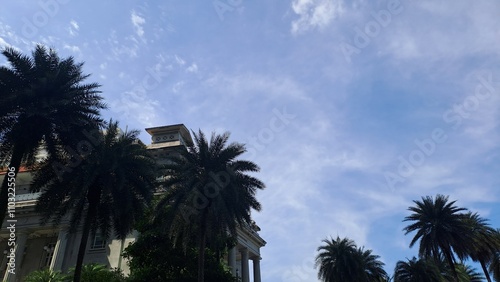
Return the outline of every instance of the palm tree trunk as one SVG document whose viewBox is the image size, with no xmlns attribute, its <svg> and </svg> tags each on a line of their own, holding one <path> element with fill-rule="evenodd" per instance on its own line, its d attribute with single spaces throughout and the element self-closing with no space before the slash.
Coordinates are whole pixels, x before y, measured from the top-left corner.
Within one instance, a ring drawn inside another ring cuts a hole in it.
<svg viewBox="0 0 500 282">
<path fill-rule="evenodd" d="M 453 259 L 449 250 L 443 248 L 443 252 L 445 255 L 452 273 L 453 276 L 455 280 L 455 282 L 459 282 L 458 274 L 457 273 L 455 267 L 455 263 L 454 265 Z"/>
<path fill-rule="evenodd" d="M 492 282 L 491 279 L 491 278 L 485 264 L 483 260 L 480 260 L 480 263 L 483 271 L 488 282 Z"/>
<path fill-rule="evenodd" d="M 202 217 L 202 219 L 200 229 L 199 249 L 198 256 L 198 282 L 204 282 L 204 259 L 206 243 L 206 212 Z"/>
<path fill-rule="evenodd" d="M 90 202 L 88 206 L 87 214 L 85 219 L 83 228 L 82 232 L 82 236 L 77 256 L 77 260 L 74 275 L 73 282 L 80 282 L 81 278 L 81 274 L 83 265 L 83 261 L 90 232 L 91 221 L 95 218 L 96 210 L 97 206 Z"/>
<path fill-rule="evenodd" d="M 8 206 L 8 191 L 9 185 L 8 169 L 3 180 L 0 192 L 0 215 L 1 223 L 3 224 L 6 214 Z M 22 150 L 17 146 L 14 145 L 13 155 L 12 156 L 8 168 L 14 168 L 15 177 L 17 174 L 21 165 L 23 154 Z"/>
</svg>

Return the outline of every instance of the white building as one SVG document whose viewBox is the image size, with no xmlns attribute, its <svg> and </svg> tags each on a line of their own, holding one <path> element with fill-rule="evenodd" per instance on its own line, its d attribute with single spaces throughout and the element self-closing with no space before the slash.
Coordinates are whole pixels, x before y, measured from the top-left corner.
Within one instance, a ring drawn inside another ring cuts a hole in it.
<svg viewBox="0 0 500 282">
<path fill-rule="evenodd" d="M 4 281 L 23 281 L 23 277 L 33 271 L 48 268 L 65 272 L 76 264 L 76 258 L 81 237 L 81 233 L 67 234 L 66 229 L 69 221 L 63 220 L 57 227 L 50 224 L 40 226 L 40 216 L 33 212 L 39 193 L 29 193 L 29 186 L 31 179 L 31 172 L 21 169 L 16 178 L 16 198 L 14 218 L 6 218 L 0 231 L 0 250 L 3 254 L 2 261 L 0 265 L 0 274 Z M 250 274 L 249 261 L 252 260 L 254 282 L 260 282 L 260 250 L 266 243 L 258 234 L 259 229 L 257 225 L 241 227 L 238 230 L 238 243 L 236 247 L 229 251 L 228 264 L 231 268 L 233 275 L 240 277 L 243 282 L 250 282 Z M 127 274 L 129 269 L 125 259 L 121 255 L 123 249 L 137 238 L 138 234 L 133 231 L 124 242 L 116 239 L 103 240 L 99 234 L 89 239 L 85 256 L 84 263 L 94 262 L 121 269 Z M 165 126 L 145 129 L 152 137 L 152 142 L 148 147 L 154 157 L 160 162 L 177 150 L 182 149 L 193 142 L 189 132 L 183 124 Z M 10 271 L 16 274 L 9 274 L 8 267 L 9 257 L 15 257 L 15 269 Z M 8 244 L 11 236 L 16 237 L 16 246 L 13 254 L 11 254 L 11 248 Z M 0 172 L 0 182 L 5 176 L 5 172 Z M 15 224 L 15 232 L 7 228 Z"/>
</svg>

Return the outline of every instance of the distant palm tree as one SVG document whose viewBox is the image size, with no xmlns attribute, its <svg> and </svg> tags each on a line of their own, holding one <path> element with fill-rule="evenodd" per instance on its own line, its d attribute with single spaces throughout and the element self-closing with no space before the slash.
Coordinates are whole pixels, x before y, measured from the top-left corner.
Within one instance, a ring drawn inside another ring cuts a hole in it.
<svg viewBox="0 0 500 282">
<path fill-rule="evenodd" d="M 418 259 L 414 256 L 411 260 L 405 261 L 398 261 L 396 265 L 394 277 L 394 282 L 442 282 L 443 277 L 442 276 L 439 267 L 435 263 L 433 259 L 424 259 L 426 258 Z"/>
<path fill-rule="evenodd" d="M 340 239 L 338 236 L 337 239 L 323 240 L 324 245 L 317 248 L 319 253 L 316 258 L 316 267 L 319 267 L 318 274 L 318 279 L 327 282 L 354 281 L 361 282 L 383 281 L 389 278 L 383 268 L 383 263 L 378 260 L 379 257 L 371 254 L 371 250 L 365 250 L 362 248 L 357 248 L 354 242 L 348 238 Z"/>
<path fill-rule="evenodd" d="M 462 219 L 463 217 L 462 211 L 467 209 L 454 206 L 455 201 L 448 202 L 448 197 L 441 195 L 437 195 L 434 200 L 431 196 L 422 197 L 422 201 L 414 201 L 415 206 L 409 208 L 413 213 L 409 216 L 405 217 L 404 221 L 412 221 L 413 223 L 404 228 L 405 234 L 416 232 L 416 234 L 410 243 L 410 248 L 420 240 L 419 251 L 419 256 L 428 258 L 431 257 L 438 261 L 441 253 L 443 254 L 451 270 L 455 282 L 460 282 L 455 269 L 455 263 L 454 252 L 461 258 L 466 257 L 466 244 L 472 239 L 468 228 Z"/>
<path fill-rule="evenodd" d="M 261 206 L 255 197 L 257 189 L 262 189 L 266 186 L 258 179 L 246 173 L 251 172 L 259 172 L 259 167 L 252 162 L 236 159 L 246 151 L 244 144 L 234 143 L 227 144 L 229 137 L 229 132 L 221 135 L 212 134 L 209 142 L 200 130 L 198 134 L 194 133 L 194 144 L 188 146 L 186 150 L 181 150 L 177 156 L 172 156 L 169 163 L 165 167 L 165 173 L 168 177 L 162 185 L 169 190 L 158 205 L 159 214 L 163 214 L 161 210 L 168 206 L 170 216 L 165 218 L 170 235 L 175 243 L 179 239 L 189 240 L 194 234 L 197 238 L 199 255 L 198 260 L 198 282 L 204 282 L 204 256 L 207 239 L 221 237 L 229 231 L 235 237 L 237 225 L 243 225 L 251 224 L 251 210 L 260 210 Z"/>
<path fill-rule="evenodd" d="M 101 141 L 82 162 L 78 169 L 68 173 L 68 177 L 59 180 L 48 162 L 35 173 L 32 187 L 35 191 L 40 189 L 42 193 L 37 203 L 36 210 L 42 213 L 45 222 L 51 219 L 57 225 L 65 215 L 71 214 L 70 223 L 70 232 L 76 232 L 83 220 L 82 235 L 74 275 L 74 282 L 79 282 L 89 234 L 95 234 L 98 229 L 105 238 L 109 237 L 112 230 L 119 239 L 124 240 L 126 236 L 132 229 L 134 222 L 141 218 L 143 211 L 151 199 L 156 184 L 157 170 L 155 161 L 149 156 L 146 146 L 137 139 L 139 131 L 132 131 L 120 132 L 117 122 L 110 121 L 101 137 Z"/>
<path fill-rule="evenodd" d="M 33 58 L 24 55 L 12 48 L 6 48 L 1 52 L 7 59 L 10 66 L 0 66 L 0 167 L 14 167 L 16 175 L 23 162 L 29 165 L 34 163 L 38 152 L 43 148 L 53 158 L 60 153 L 65 146 L 75 146 L 80 141 L 84 140 L 83 129 L 89 130 L 102 124 L 99 114 L 100 109 L 105 108 L 98 90 L 99 85 L 95 83 L 87 84 L 82 83 L 90 76 L 82 74 L 82 63 L 75 63 L 72 57 L 60 59 L 55 51 L 38 45 L 33 52 Z M 0 192 L 0 222 L 2 222 L 6 213 L 8 196 L 8 178 L 4 177 Z"/>
<path fill-rule="evenodd" d="M 488 271 L 487 266 L 493 258 L 495 253 L 500 249 L 500 241 L 495 236 L 496 230 L 492 228 L 486 223 L 486 219 L 481 218 L 477 213 L 468 212 L 468 213 L 464 215 L 463 221 L 467 226 L 472 234 L 472 240 L 466 245 L 467 249 L 466 252 L 473 261 L 479 262 L 487 281 L 492 282 Z"/>
</svg>

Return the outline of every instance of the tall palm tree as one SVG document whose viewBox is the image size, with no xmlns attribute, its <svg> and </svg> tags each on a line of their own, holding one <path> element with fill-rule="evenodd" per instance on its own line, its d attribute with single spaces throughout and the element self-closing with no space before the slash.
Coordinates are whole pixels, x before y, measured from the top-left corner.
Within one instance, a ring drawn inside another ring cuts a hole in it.
<svg viewBox="0 0 500 282">
<path fill-rule="evenodd" d="M 237 226 L 251 224 L 251 210 L 261 210 L 261 206 L 255 197 L 257 189 L 262 189 L 266 186 L 258 179 L 246 173 L 251 172 L 259 172 L 259 167 L 252 162 L 238 159 L 246 150 L 244 145 L 239 143 L 228 143 L 229 133 L 220 135 L 213 133 L 209 142 L 201 130 L 197 134 L 193 132 L 195 142 L 176 156 L 171 157 L 170 162 L 165 167 L 165 172 L 168 176 L 167 180 L 163 183 L 164 187 L 169 189 L 164 198 L 159 202 L 158 209 L 162 210 L 168 205 L 170 210 L 166 224 L 174 243 L 179 239 L 186 240 L 196 234 L 199 253 L 198 260 L 198 282 L 204 282 L 204 256 L 207 239 L 221 237 L 229 231 L 231 235 L 235 236 Z"/>
<path fill-rule="evenodd" d="M 378 260 L 379 257 L 371 254 L 371 250 L 365 250 L 362 248 L 357 248 L 354 242 L 347 238 L 340 239 L 338 236 L 335 241 L 332 237 L 330 240 L 325 239 L 321 242 L 326 243 L 317 249 L 319 253 L 316 258 L 316 267 L 319 267 L 318 274 L 318 279 L 327 282 L 353 281 L 362 282 L 382 281 L 388 278 L 386 273 L 383 269 L 383 263 Z"/>
<path fill-rule="evenodd" d="M 454 253 L 461 258 L 466 256 L 465 246 L 471 239 L 469 230 L 462 220 L 465 209 L 454 205 L 455 201 L 448 202 L 448 197 L 438 194 L 434 200 L 431 196 L 422 197 L 422 201 L 414 201 L 415 206 L 407 208 L 414 213 L 409 216 L 405 217 L 404 221 L 412 221 L 413 223 L 404 228 L 405 234 L 417 232 L 410 243 L 410 248 L 420 240 L 419 251 L 419 257 L 433 257 L 437 262 L 441 253 L 443 254 L 450 268 L 455 281 L 458 282 L 459 279 L 455 269 L 455 260 Z"/>
<path fill-rule="evenodd" d="M 487 224 L 487 220 L 482 218 L 476 213 L 469 212 L 464 215 L 463 220 L 466 225 L 469 229 L 472 235 L 472 240 L 466 245 L 467 249 L 467 253 L 472 260 L 480 263 L 484 274 L 488 282 L 491 282 L 491 278 L 488 271 L 487 266 L 493 258 L 495 253 L 500 249 L 500 242 L 495 236 L 496 230 Z"/>
<path fill-rule="evenodd" d="M 439 267 L 435 263 L 433 259 L 428 259 L 424 258 L 418 259 L 414 256 L 411 260 L 405 261 L 398 261 L 396 265 L 394 277 L 394 282 L 442 282 L 443 277 L 442 276 Z"/>
<path fill-rule="evenodd" d="M 67 146 L 75 146 L 80 141 L 85 139 L 84 131 L 92 129 L 103 123 L 98 114 L 100 110 L 105 108 L 98 90 L 99 85 L 95 83 L 86 84 L 82 83 L 90 76 L 82 74 L 82 63 L 75 63 L 72 57 L 60 59 L 55 51 L 38 45 L 32 53 L 32 59 L 11 48 L 7 48 L 1 52 L 8 60 L 9 66 L 0 66 L 0 166 L 13 167 L 17 173 L 23 162 L 27 165 L 33 164 L 39 151 L 43 149 L 47 151 L 49 157 L 54 158 Z M 0 191 L 0 222 L 3 222 L 7 207 L 8 193 L 8 178 L 4 177 Z"/>
<path fill-rule="evenodd" d="M 151 199 L 156 183 L 157 173 L 156 162 L 149 155 L 145 145 L 137 139 L 139 131 L 132 131 L 120 132 L 117 122 L 110 121 L 101 137 L 101 141 L 86 157 L 76 171 L 68 172 L 68 176 L 60 180 L 48 162 L 34 175 L 32 189 L 41 190 L 42 194 L 38 200 L 36 210 L 43 214 L 44 223 L 51 220 L 57 225 L 65 215 L 70 214 L 70 232 L 76 232 L 80 227 L 83 220 L 82 235 L 75 270 L 74 281 L 79 282 L 81 273 L 82 265 L 89 234 L 94 234 L 99 230 L 105 238 L 109 237 L 112 230 L 117 238 L 124 240 L 126 236 L 132 229 L 134 223 L 141 218 L 144 210 Z"/>
</svg>

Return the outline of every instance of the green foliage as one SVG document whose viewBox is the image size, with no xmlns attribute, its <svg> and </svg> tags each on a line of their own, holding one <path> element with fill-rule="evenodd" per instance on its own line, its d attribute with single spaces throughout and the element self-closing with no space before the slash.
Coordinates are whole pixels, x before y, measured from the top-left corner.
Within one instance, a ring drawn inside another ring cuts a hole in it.
<svg viewBox="0 0 500 282">
<path fill-rule="evenodd" d="M 83 265 L 82 269 L 81 282 L 123 282 L 128 281 L 125 277 L 122 271 L 118 269 L 108 269 L 105 265 L 94 263 Z M 59 271 L 54 271 L 49 269 L 45 269 L 32 272 L 25 277 L 25 282 L 71 282 L 74 275 L 75 267 L 69 269 L 68 274 L 63 274 Z"/>
<path fill-rule="evenodd" d="M 123 256 L 129 259 L 129 265 L 131 272 L 129 280 L 137 282 L 158 281 L 186 282 L 197 281 L 198 265 L 197 266 L 198 252 L 194 240 L 187 246 L 174 246 L 163 230 L 161 225 L 148 221 L 151 214 L 151 210 L 145 214 L 144 219 L 136 226 L 141 233 L 137 240 L 126 248 Z M 215 250 L 206 248 L 205 279 L 207 281 L 234 282 L 234 279 L 226 267 L 221 263 L 216 254 L 220 249 Z M 228 239 L 228 244 L 232 244 L 231 239 Z"/>
<path fill-rule="evenodd" d="M 104 265 L 95 263 L 85 264 L 82 268 L 81 279 L 82 282 L 122 282 L 127 281 L 124 275 L 121 270 L 117 269 L 109 269 Z M 75 268 L 70 268 L 69 272 L 72 278 L 74 275 Z"/>
<path fill-rule="evenodd" d="M 44 270 L 40 270 L 32 272 L 26 276 L 24 281 L 27 282 L 68 282 L 70 281 L 70 277 L 61 273 L 61 272 L 57 271 L 53 271 L 49 269 L 42 269 Z"/>
</svg>

